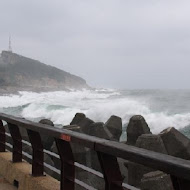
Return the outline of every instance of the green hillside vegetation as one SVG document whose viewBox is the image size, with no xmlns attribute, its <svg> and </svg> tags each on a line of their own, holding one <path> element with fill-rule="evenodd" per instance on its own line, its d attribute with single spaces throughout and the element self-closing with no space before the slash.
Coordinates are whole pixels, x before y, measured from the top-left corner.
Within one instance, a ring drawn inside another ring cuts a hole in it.
<svg viewBox="0 0 190 190">
<path fill-rule="evenodd" d="M 24 88 L 28 89 L 28 88 L 32 89 L 41 88 L 48 90 L 61 90 L 71 88 L 77 89 L 84 88 L 88 88 L 88 85 L 87 85 L 85 80 L 80 77 L 76 76 L 64 71 L 52 66 L 47 65 L 38 61 L 28 58 L 19 55 L 8 51 L 3 51 L 0 58 L 0 86 L 6 88 L 4 87 Z"/>
</svg>

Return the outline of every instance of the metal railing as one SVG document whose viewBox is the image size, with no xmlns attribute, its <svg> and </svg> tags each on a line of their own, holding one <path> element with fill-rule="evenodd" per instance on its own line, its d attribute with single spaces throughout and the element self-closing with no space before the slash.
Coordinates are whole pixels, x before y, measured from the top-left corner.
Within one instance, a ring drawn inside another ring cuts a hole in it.
<svg viewBox="0 0 190 190">
<path fill-rule="evenodd" d="M 22 153 L 22 143 L 23 141 L 18 127 L 25 128 L 27 131 L 32 148 L 32 176 L 42 176 L 44 173 L 44 150 L 40 134 L 44 134 L 49 135 L 55 139 L 56 144 L 61 162 L 61 167 L 60 190 L 74 190 L 76 181 L 75 176 L 75 167 L 80 167 L 87 171 L 89 169 L 85 166 L 81 166 L 75 162 L 74 155 L 72 151 L 71 144 L 72 143 L 86 147 L 96 152 L 103 173 L 95 172 L 94 173 L 100 176 L 102 175 L 105 181 L 105 190 L 119 190 L 128 189 L 123 183 L 123 178 L 121 174 L 117 160 L 118 157 L 158 170 L 160 170 L 171 175 L 172 182 L 175 190 L 190 190 L 190 161 L 155 152 L 131 146 L 121 143 L 107 140 L 83 134 L 69 130 L 63 129 L 53 128 L 47 125 L 37 123 L 16 117 L 1 113 L 0 114 L 0 152 L 6 152 L 6 132 L 2 121 L 5 121 L 8 125 L 13 144 L 12 151 L 12 159 L 13 163 L 18 162 L 22 162 L 22 159 L 27 156 Z M 93 172 L 90 168 L 89 171 Z"/>
</svg>

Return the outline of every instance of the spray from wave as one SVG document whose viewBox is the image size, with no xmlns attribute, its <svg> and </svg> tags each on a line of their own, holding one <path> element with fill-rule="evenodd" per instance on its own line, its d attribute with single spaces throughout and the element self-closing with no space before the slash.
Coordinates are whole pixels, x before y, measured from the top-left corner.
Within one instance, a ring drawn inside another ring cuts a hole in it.
<svg viewBox="0 0 190 190">
<path fill-rule="evenodd" d="M 70 92 L 62 91 L 40 93 L 28 92 L 21 92 L 17 95 L 12 95 L 0 96 L 0 111 L 5 113 L 23 117 L 28 119 L 37 121 L 40 118 L 47 118 L 52 120 L 56 124 L 66 125 L 70 123 L 72 119 L 77 112 L 82 112 L 88 117 L 95 121 L 106 122 L 111 115 L 116 115 L 122 117 L 124 127 L 128 122 L 131 116 L 138 114 L 144 116 L 150 128 L 153 133 L 158 133 L 164 129 L 168 127 L 173 126 L 180 129 L 190 124 L 190 113 L 184 113 L 170 114 L 163 110 L 162 112 L 158 111 L 152 111 L 147 101 L 130 96 L 124 95 L 121 92 L 113 90 L 93 90 L 71 91 Z"/>
</svg>

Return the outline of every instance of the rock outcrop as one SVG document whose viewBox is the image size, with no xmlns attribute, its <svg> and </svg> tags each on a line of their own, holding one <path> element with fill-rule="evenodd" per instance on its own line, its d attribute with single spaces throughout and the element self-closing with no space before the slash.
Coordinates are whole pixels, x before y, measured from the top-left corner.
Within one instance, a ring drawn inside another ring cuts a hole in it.
<svg viewBox="0 0 190 190">
<path fill-rule="evenodd" d="M 141 148 L 165 154 L 167 154 L 164 144 L 160 136 L 159 135 L 145 134 L 144 134 L 139 137 L 138 138 L 135 146 L 139 148 Z M 136 187 L 140 187 L 140 183 L 142 178 L 144 174 L 154 171 L 154 169 L 146 167 L 142 165 L 130 162 L 128 164 L 128 183 Z"/>
<path fill-rule="evenodd" d="M 71 125 L 75 125 L 79 124 L 82 120 L 86 118 L 85 114 L 81 113 L 76 113 L 73 119 L 70 124 Z"/>
<path fill-rule="evenodd" d="M 89 127 L 88 135 L 89 133 L 89 135 L 101 138 L 110 140 L 111 138 L 112 140 L 112 135 L 111 133 L 105 125 L 104 127 L 104 123 L 100 122 L 95 122 L 97 123 L 92 123 Z"/>
<path fill-rule="evenodd" d="M 47 65 L 35 60 L 28 58 L 22 56 L 8 51 L 2 51 L 0 58 L 0 82 L 1 92 L 3 89 L 9 91 L 27 90 L 42 91 L 61 90 L 65 90 L 69 88 L 79 89 L 82 88 L 89 88 L 85 80 L 77 76 L 73 75 L 69 73 L 52 66 Z"/>
<path fill-rule="evenodd" d="M 89 134 L 90 127 L 89 126 L 95 122 L 85 116 L 85 114 L 81 113 L 76 113 L 75 117 L 73 119 L 70 124 L 71 125 L 76 125 L 80 126 L 81 132 L 85 134 Z"/>
<path fill-rule="evenodd" d="M 110 131 L 112 135 L 112 139 L 118 141 L 120 140 L 120 137 L 122 133 L 122 122 L 120 117 L 116 116 L 112 115 L 114 116 L 111 116 L 105 124 L 104 127 L 105 127 Z"/>
<path fill-rule="evenodd" d="M 169 155 L 185 159 L 190 160 L 190 140 L 185 136 L 177 130 L 175 128 L 171 127 L 172 128 L 168 128 L 161 132 L 160 135 L 163 141 L 167 151 Z"/>
<path fill-rule="evenodd" d="M 133 145 L 133 146 L 135 145 L 137 140 L 140 135 L 145 134 L 151 134 L 150 129 L 148 126 L 148 125 L 145 120 L 141 115 L 136 115 L 132 117 L 131 116 L 127 129 L 127 144 L 129 145 Z"/>
<path fill-rule="evenodd" d="M 141 181 L 141 190 L 174 190 L 172 182 L 169 175 L 166 174 L 160 171 L 153 171 L 155 172 L 150 172 L 144 175 L 143 176 L 142 180 Z"/>
<path fill-rule="evenodd" d="M 54 140 L 55 139 L 50 136 L 52 135 L 44 134 L 40 134 L 43 145 L 44 148 L 48 150 L 50 150 L 50 149 L 53 144 Z M 54 127 L 54 123 L 50 120 L 46 119 L 43 119 L 39 121 L 39 123 L 48 125 L 52 127 Z"/>
</svg>

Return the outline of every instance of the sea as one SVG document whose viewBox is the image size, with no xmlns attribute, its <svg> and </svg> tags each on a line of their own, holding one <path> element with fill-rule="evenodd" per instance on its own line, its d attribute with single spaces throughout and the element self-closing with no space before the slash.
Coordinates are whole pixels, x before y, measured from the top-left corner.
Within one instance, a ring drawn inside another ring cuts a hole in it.
<svg viewBox="0 0 190 190">
<path fill-rule="evenodd" d="M 28 119 L 37 122 L 43 118 L 51 119 L 57 127 L 61 127 L 70 123 L 76 113 L 83 113 L 88 117 L 96 122 L 106 122 L 112 114 L 122 118 L 123 127 L 123 131 L 121 139 L 122 141 L 126 140 L 126 128 L 130 118 L 134 115 L 142 115 L 148 124 L 152 133 L 157 134 L 166 128 L 170 127 L 174 127 L 179 130 L 190 139 L 190 90 L 157 90 L 153 89 L 147 90 L 142 89 L 134 90 L 97 89 L 89 90 L 84 89 L 82 90 L 58 91 L 50 92 L 41 92 L 39 93 L 35 92 L 21 91 L 16 94 L 4 94 L 0 95 L 0 112 Z"/>
</svg>

